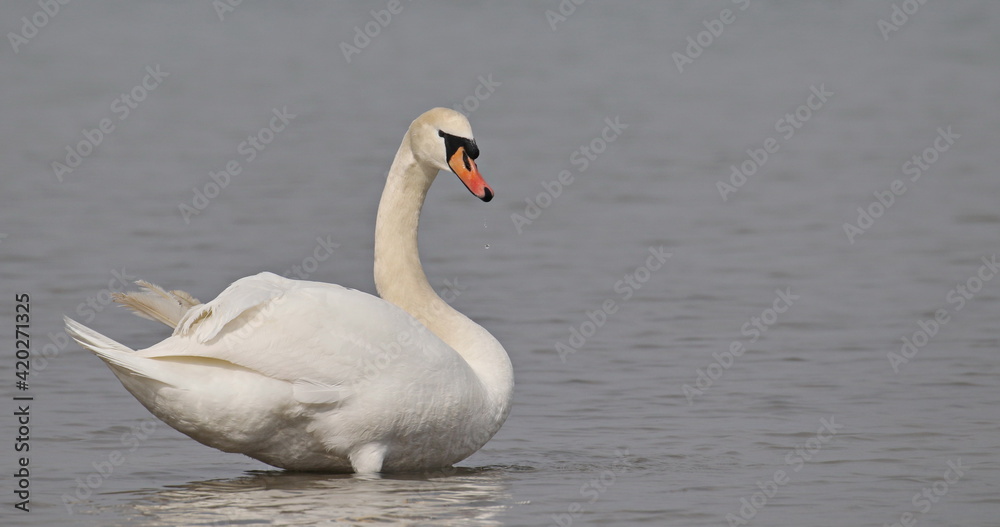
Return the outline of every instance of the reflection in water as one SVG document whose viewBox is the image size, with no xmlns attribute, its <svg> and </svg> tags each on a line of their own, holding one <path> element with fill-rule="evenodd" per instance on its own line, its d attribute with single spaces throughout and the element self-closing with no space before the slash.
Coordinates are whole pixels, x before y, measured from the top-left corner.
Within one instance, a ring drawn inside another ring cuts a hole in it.
<svg viewBox="0 0 1000 527">
<path fill-rule="evenodd" d="M 439 525 L 501 525 L 496 516 L 512 502 L 509 487 L 510 472 L 525 469 L 521 467 L 493 467 L 471 468 L 462 467 L 417 474 L 369 476 L 290 473 L 279 471 L 252 471 L 238 478 L 201 481 L 158 489 L 132 492 L 133 498 L 126 501 L 122 525 L 189 525 L 195 526 L 361 524 L 392 522 L 412 522 Z"/>
</svg>

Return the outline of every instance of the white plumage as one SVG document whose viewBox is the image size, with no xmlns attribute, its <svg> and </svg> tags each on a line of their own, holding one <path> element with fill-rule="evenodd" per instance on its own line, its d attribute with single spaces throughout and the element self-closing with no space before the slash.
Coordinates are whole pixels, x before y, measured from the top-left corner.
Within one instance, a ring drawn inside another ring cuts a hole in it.
<svg viewBox="0 0 1000 527">
<path fill-rule="evenodd" d="M 466 118 L 457 112 L 439 108 L 426 113 L 412 123 L 389 172 L 376 226 L 375 280 L 382 298 L 332 284 L 291 280 L 266 272 L 236 281 L 213 300 L 202 305 L 189 294 L 140 283 L 147 291 L 122 294 L 116 300 L 142 315 L 175 327 L 172 336 L 144 350 L 134 351 L 67 318 L 67 330 L 79 343 L 103 359 L 129 391 L 156 417 L 200 442 L 224 451 L 242 453 L 272 465 L 292 470 L 378 472 L 422 470 L 450 465 L 472 454 L 494 435 L 508 415 L 513 384 L 512 370 L 505 350 L 488 332 L 443 302 L 428 284 L 416 252 L 417 220 L 427 189 L 440 169 L 452 169 L 475 195 L 487 201 L 493 196 L 472 160 L 478 152 Z"/>
</svg>

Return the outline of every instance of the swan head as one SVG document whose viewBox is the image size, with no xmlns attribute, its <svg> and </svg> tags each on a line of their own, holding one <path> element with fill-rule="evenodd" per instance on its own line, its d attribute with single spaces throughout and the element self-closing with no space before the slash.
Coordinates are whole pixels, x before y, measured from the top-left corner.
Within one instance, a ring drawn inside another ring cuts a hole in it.
<svg viewBox="0 0 1000 527">
<path fill-rule="evenodd" d="M 484 201 L 489 202 L 495 194 L 479 172 L 475 160 L 479 154 L 479 149 L 474 139 L 468 119 L 461 113 L 447 108 L 435 108 L 423 114 L 412 123 L 409 131 L 411 151 L 418 162 L 441 170 L 448 170 L 455 173 L 472 194 Z"/>
</svg>

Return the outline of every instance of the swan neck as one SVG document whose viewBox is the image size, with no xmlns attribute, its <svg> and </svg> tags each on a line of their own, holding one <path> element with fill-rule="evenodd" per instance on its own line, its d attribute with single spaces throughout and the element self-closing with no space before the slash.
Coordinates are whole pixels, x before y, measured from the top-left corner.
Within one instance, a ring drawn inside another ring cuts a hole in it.
<svg viewBox="0 0 1000 527">
<path fill-rule="evenodd" d="M 497 422 L 502 423 L 506 416 L 513 387 L 513 373 L 508 355 L 498 341 L 483 328 L 453 308 L 438 295 L 429 283 L 420 261 L 417 243 L 420 212 L 430 186 L 439 170 L 418 161 L 411 150 L 408 132 L 402 143 L 390 168 L 380 203 L 376 222 L 374 272 L 376 289 L 383 299 L 405 310 L 462 356 L 484 384 L 497 415 Z"/>
<path fill-rule="evenodd" d="M 427 279 L 420 261 L 417 243 L 420 212 L 428 190 L 436 175 L 437 169 L 429 170 L 415 159 L 409 147 L 409 141 L 404 139 L 390 169 L 380 203 L 376 222 L 374 272 L 376 289 L 382 298 L 402 308 L 419 319 L 418 313 L 435 294 Z"/>
</svg>

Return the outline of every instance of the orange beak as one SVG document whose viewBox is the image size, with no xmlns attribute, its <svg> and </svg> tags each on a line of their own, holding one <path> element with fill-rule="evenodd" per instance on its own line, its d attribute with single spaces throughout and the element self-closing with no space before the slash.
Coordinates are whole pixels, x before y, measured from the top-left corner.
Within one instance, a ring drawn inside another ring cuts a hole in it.
<svg viewBox="0 0 1000 527">
<path fill-rule="evenodd" d="M 477 197 L 485 202 L 489 202 L 493 198 L 494 194 L 491 188 L 486 182 L 480 173 L 474 160 L 468 156 L 464 147 L 458 147 L 448 161 L 449 166 L 471 192 Z"/>
</svg>

